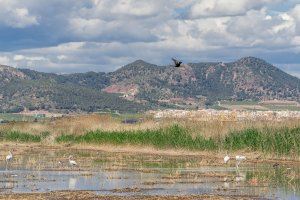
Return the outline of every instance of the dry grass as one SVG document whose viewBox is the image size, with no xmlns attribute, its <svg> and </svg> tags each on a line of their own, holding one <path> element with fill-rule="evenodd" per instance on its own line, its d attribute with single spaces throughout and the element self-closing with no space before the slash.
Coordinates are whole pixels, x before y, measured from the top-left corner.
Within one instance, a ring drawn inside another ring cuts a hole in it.
<svg viewBox="0 0 300 200">
<path fill-rule="evenodd" d="M 144 115 L 142 121 L 136 124 L 126 124 L 122 123 L 123 117 L 113 117 L 107 114 L 92 114 L 90 115 L 85 115 L 71 116 L 54 119 L 53 120 L 49 119 L 42 122 L 17 122 L 6 124 L 0 126 L 0 132 L 11 131 L 16 131 L 34 134 L 40 134 L 44 132 L 50 132 L 52 137 L 55 137 L 64 134 L 71 134 L 80 135 L 90 131 L 100 130 L 107 131 L 126 131 L 135 130 L 158 129 L 168 127 L 173 124 L 178 124 L 185 128 L 194 136 L 201 135 L 207 137 L 218 137 L 223 136 L 230 132 L 242 130 L 249 128 L 257 128 L 257 129 L 286 127 L 291 128 L 297 127 L 300 123 L 300 119 L 288 119 L 290 120 L 272 122 L 268 121 L 201 121 L 190 119 L 164 119 L 156 120 L 150 116 Z"/>
<path fill-rule="evenodd" d="M 205 137 L 222 137 L 226 135 L 231 132 L 244 130 L 249 128 L 264 129 L 268 128 L 275 129 L 284 127 L 291 128 L 299 127 L 300 121 L 300 119 L 293 119 L 295 120 L 278 121 L 274 122 L 266 121 L 223 121 L 225 122 L 219 121 L 200 121 L 186 120 L 182 120 L 174 121 L 177 123 L 181 125 L 188 130 L 194 136 L 201 134 Z"/>
<path fill-rule="evenodd" d="M 39 134 L 43 132 L 48 132 L 55 135 L 66 134 L 66 133 L 71 134 L 82 134 L 88 131 L 91 131 L 99 129 L 108 131 L 117 130 L 115 131 L 126 130 L 136 130 L 151 129 L 155 127 L 157 123 L 153 120 L 149 120 L 147 119 L 140 123 L 132 125 L 133 124 L 127 124 L 121 123 L 122 119 L 116 118 L 111 117 L 113 116 L 107 115 L 92 114 L 90 115 L 82 115 L 63 117 L 55 119 L 48 119 L 42 122 L 15 122 L 7 124 L 0 126 L 0 131 L 17 131 L 26 132 L 34 134 Z"/>
</svg>

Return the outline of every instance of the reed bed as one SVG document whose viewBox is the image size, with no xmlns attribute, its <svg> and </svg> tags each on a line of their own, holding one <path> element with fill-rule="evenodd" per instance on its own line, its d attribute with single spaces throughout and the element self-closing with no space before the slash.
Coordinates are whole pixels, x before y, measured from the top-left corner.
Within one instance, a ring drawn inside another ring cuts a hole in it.
<svg viewBox="0 0 300 200">
<path fill-rule="evenodd" d="M 166 128 L 172 126 L 173 124 L 177 124 L 186 129 L 194 137 L 201 135 L 205 137 L 215 137 L 213 138 L 223 137 L 229 133 L 252 128 L 262 129 L 267 128 L 279 128 L 284 127 L 293 128 L 299 126 L 300 122 L 300 119 L 292 119 L 273 122 L 261 120 L 257 121 L 248 120 L 244 121 L 200 121 L 196 119 L 180 119 L 172 118 L 160 119 L 158 120 L 149 115 L 133 116 L 112 116 L 108 114 L 93 114 L 87 115 L 70 116 L 52 119 L 48 119 L 38 122 L 14 122 L 0 125 L 0 132 L 16 131 L 34 134 L 39 134 L 43 132 L 49 132 L 51 135 L 58 136 L 62 134 L 70 134 L 81 135 L 87 133 L 85 132 L 100 130 L 111 132 L 116 131 L 121 131 L 152 130 L 157 130 Z M 121 121 L 132 118 L 136 118 L 140 121 L 135 124 L 125 124 Z"/>
<path fill-rule="evenodd" d="M 90 115 L 70 116 L 56 119 L 50 119 L 39 122 L 17 122 L 0 125 L 0 138 L 4 140 L 26 142 L 42 142 L 45 144 L 52 144 L 58 142 L 66 142 L 96 144 L 133 145 L 146 145 L 155 147 L 161 149 L 165 149 L 169 148 L 174 149 L 197 150 L 228 150 L 232 151 L 244 149 L 254 151 L 258 151 L 289 155 L 299 155 L 300 123 L 300 119 L 293 119 L 273 122 L 260 120 L 261 121 L 201 121 L 190 119 L 172 119 L 170 118 L 157 120 L 150 116 L 145 115 L 135 116 L 113 116 L 105 114 L 94 114 Z M 122 121 L 129 118 L 137 118 L 140 120 L 135 124 L 124 124 Z"/>
<path fill-rule="evenodd" d="M 281 155 L 300 155 L 300 125 L 299 127 L 293 128 L 266 128 L 261 130 L 254 128 L 248 129 L 241 131 L 233 132 L 229 134 L 223 139 L 221 140 L 221 144 L 224 149 L 231 150 L 248 149 L 252 151 L 272 152 Z"/>
<path fill-rule="evenodd" d="M 268 153 L 275 153 L 279 155 L 300 155 L 300 126 L 295 128 L 271 128 L 258 129 L 254 128 L 231 132 L 227 135 L 223 137 L 205 137 L 201 135 L 194 137 L 188 132 L 188 130 L 178 125 L 174 125 L 170 127 L 156 130 L 120 131 L 105 131 L 101 130 L 86 132 L 88 133 L 82 135 L 66 134 L 61 135 L 56 138 L 56 142 L 64 142 L 102 144 L 127 145 L 148 145 L 164 149 L 171 148 L 176 149 L 199 150 L 228 150 L 232 151 L 239 150 L 243 150 L 260 151 Z"/>
<path fill-rule="evenodd" d="M 9 132 L 0 132 L 0 138 L 2 141 L 6 141 L 23 142 L 41 142 L 43 137 L 43 135 L 35 135 L 27 133 L 25 133 L 17 131 L 11 131 Z"/>
<path fill-rule="evenodd" d="M 175 148 L 192 149 L 205 150 L 209 149 L 211 150 L 216 149 L 216 145 L 212 139 L 207 139 L 200 135 L 194 138 L 187 132 L 187 130 L 177 125 L 172 126 L 164 129 L 153 130 L 147 129 L 149 130 L 125 131 L 106 131 L 100 130 L 87 132 L 86 134 L 82 135 L 66 135 L 64 134 L 56 138 L 56 142 L 70 142 L 83 143 L 106 144 L 123 145 L 127 144 L 138 145 L 148 145 L 153 146 L 159 148 Z"/>
</svg>

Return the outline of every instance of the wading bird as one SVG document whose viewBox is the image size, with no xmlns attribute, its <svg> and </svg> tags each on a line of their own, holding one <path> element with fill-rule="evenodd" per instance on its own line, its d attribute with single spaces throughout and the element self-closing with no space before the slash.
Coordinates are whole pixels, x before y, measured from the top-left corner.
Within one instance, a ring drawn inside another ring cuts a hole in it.
<svg viewBox="0 0 300 200">
<path fill-rule="evenodd" d="M 227 163 L 230 159 L 230 158 L 227 154 L 224 158 L 224 163 L 227 164 Z"/>
<path fill-rule="evenodd" d="M 182 63 L 182 61 L 177 60 L 173 58 L 172 59 L 174 63 L 174 67 L 180 67 Z"/>
<path fill-rule="evenodd" d="M 75 160 L 71 160 L 71 158 L 74 156 L 70 155 L 69 158 L 69 162 L 70 166 L 76 166 L 77 164 Z"/>
<path fill-rule="evenodd" d="M 7 170 L 8 163 L 12 160 L 13 156 L 10 150 L 9 153 L 6 157 L 6 168 Z"/>
<path fill-rule="evenodd" d="M 246 157 L 241 155 L 237 155 L 236 158 L 236 169 L 238 170 L 239 169 L 239 165 L 242 161 L 246 160 Z"/>
</svg>

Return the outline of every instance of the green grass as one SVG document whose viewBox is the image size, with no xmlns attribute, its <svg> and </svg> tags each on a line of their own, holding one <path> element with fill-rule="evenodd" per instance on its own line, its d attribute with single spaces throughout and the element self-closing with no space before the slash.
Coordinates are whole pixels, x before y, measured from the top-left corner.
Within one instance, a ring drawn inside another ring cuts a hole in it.
<svg viewBox="0 0 300 200">
<path fill-rule="evenodd" d="M 300 155 L 300 127 L 296 128 L 289 128 L 271 129 L 267 129 L 259 130 L 254 128 L 252 129 L 248 129 L 241 131 L 237 132 L 233 132 L 226 136 L 222 142 L 224 148 L 230 150 L 249 149 L 254 151 L 271 152 L 276 153 L 281 155 L 286 154 L 286 155 L 291 154 L 295 154 Z"/>
<path fill-rule="evenodd" d="M 247 149 L 253 151 L 259 151 L 269 153 L 275 153 L 279 155 L 300 155 L 300 126 L 295 128 L 281 128 L 273 129 L 269 128 L 261 129 L 252 128 L 239 131 L 232 132 L 221 138 L 206 138 L 200 135 L 193 137 L 188 131 L 188 130 L 178 125 L 174 125 L 168 128 L 153 130 L 121 131 L 106 131 L 100 130 L 88 132 L 82 135 L 63 134 L 55 138 L 57 142 L 87 143 L 94 144 L 104 144 L 125 145 L 129 144 L 134 145 L 143 145 L 156 147 L 160 149 L 176 149 L 199 150 L 227 150 L 234 151 Z M 41 134 L 37 135 L 15 131 L 11 131 L 9 132 L 0 132 L 0 140 L 23 142 L 40 142 L 49 136 L 50 132 L 42 132 Z"/>
<path fill-rule="evenodd" d="M 56 142 L 67 142 L 84 143 L 88 143 L 101 144 L 106 143 L 118 145 L 123 144 L 148 145 L 164 149 L 165 148 L 178 148 L 187 149 L 194 150 L 192 149 L 203 150 L 211 150 L 217 147 L 215 143 L 212 139 L 207 139 L 201 136 L 194 138 L 184 129 L 177 125 L 174 125 L 169 128 L 156 130 L 150 130 L 128 131 L 104 131 L 100 130 L 94 131 L 89 132 L 83 135 L 76 136 L 74 135 L 62 135 L 56 138 Z"/>
<path fill-rule="evenodd" d="M 279 155 L 300 155 L 300 127 L 296 128 L 260 129 L 253 128 L 231 133 L 222 138 L 206 138 L 200 135 L 193 137 L 189 134 L 187 130 L 177 125 L 174 125 L 168 128 L 156 130 L 123 131 L 106 131 L 100 130 L 88 132 L 82 135 L 69 135 L 65 134 L 57 137 L 55 141 L 60 142 L 87 143 L 98 144 L 107 144 L 122 145 L 126 144 L 139 145 L 144 145 L 153 146 L 162 149 L 172 148 L 173 149 L 202 150 L 232 150 L 230 151 L 249 149 L 247 150 L 258 151 L 269 153 L 275 153 Z"/>
<path fill-rule="evenodd" d="M 24 133 L 16 131 L 13 131 L 9 132 L 1 132 L 0 134 L 0 138 L 3 140 L 9 141 L 22 142 L 41 142 L 42 138 L 41 135 L 35 135 L 27 133 Z"/>
</svg>

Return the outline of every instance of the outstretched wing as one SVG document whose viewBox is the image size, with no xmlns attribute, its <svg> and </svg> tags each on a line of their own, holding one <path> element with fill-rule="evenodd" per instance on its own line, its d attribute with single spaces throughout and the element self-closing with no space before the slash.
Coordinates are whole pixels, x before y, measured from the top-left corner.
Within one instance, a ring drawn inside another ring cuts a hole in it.
<svg viewBox="0 0 300 200">
<path fill-rule="evenodd" d="M 176 59 L 172 58 L 173 61 L 176 66 L 178 62 Z"/>
</svg>

